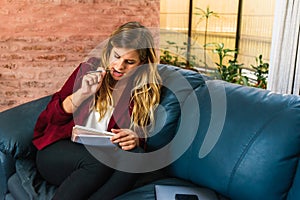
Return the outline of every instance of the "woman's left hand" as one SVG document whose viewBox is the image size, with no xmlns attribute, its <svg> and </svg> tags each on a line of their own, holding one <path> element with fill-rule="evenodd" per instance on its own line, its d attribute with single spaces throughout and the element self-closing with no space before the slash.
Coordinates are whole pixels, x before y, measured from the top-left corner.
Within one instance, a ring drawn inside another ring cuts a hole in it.
<svg viewBox="0 0 300 200">
<path fill-rule="evenodd" d="M 129 129 L 111 129 L 111 132 L 117 134 L 113 136 L 112 135 L 111 141 L 114 143 L 118 143 L 123 150 L 130 150 L 134 148 L 139 145 L 139 139 L 137 134 L 131 130 Z"/>
</svg>

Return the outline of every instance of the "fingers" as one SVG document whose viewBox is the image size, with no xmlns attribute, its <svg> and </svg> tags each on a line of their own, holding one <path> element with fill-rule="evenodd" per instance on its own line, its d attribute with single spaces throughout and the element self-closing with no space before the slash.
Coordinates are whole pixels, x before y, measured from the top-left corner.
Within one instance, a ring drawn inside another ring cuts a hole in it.
<svg viewBox="0 0 300 200">
<path fill-rule="evenodd" d="M 112 129 L 112 132 L 116 134 L 116 135 L 111 138 L 111 141 L 114 143 L 118 143 L 123 150 L 130 150 L 138 146 L 138 139 L 137 134 L 129 129 Z"/>
<path fill-rule="evenodd" d="M 91 74 L 86 74 L 83 79 L 87 84 L 91 86 L 91 85 L 98 84 L 102 79 L 102 77 L 100 73 L 89 73 Z"/>
<path fill-rule="evenodd" d="M 104 71 L 102 72 L 88 73 L 85 75 L 84 76 L 82 82 L 82 90 L 84 94 L 93 94 L 97 92 L 100 87 L 102 83 L 103 77 L 105 76 L 106 72 Z"/>
</svg>

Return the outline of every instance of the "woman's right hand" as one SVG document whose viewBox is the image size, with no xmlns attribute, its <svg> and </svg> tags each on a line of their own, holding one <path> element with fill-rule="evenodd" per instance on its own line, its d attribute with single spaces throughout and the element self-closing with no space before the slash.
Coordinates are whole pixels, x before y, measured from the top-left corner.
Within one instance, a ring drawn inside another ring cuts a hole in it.
<svg viewBox="0 0 300 200">
<path fill-rule="evenodd" d="M 81 88 L 74 93 L 70 95 L 66 98 L 65 99 L 62 104 L 64 110 L 68 113 L 76 112 L 74 111 L 80 106 L 83 101 L 92 95 L 94 95 L 100 88 L 102 84 L 103 78 L 106 73 L 104 69 L 103 72 L 98 72 L 88 73 L 83 77 L 82 82 Z"/>
<path fill-rule="evenodd" d="M 104 69 L 103 72 L 93 72 L 85 74 L 82 80 L 82 83 L 80 91 L 82 96 L 88 97 L 95 94 L 100 88 L 102 84 L 103 78 L 104 77 L 106 73 Z M 78 95 L 80 95 L 79 93 Z"/>
</svg>

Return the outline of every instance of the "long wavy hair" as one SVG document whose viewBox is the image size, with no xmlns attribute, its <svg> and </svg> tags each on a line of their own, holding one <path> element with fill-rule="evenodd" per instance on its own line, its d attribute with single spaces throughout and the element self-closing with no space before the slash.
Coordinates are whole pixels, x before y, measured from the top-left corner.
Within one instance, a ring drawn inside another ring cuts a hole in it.
<svg viewBox="0 0 300 200">
<path fill-rule="evenodd" d="M 153 38 L 151 32 L 144 26 L 137 22 L 128 22 L 120 27 L 112 33 L 102 53 L 101 65 L 106 68 L 110 65 L 109 58 L 113 47 L 120 48 L 133 49 L 138 52 L 142 65 L 137 67 L 132 78 L 133 80 L 133 86 L 131 92 L 131 98 L 129 103 L 133 102 L 133 108 L 131 116 L 131 123 L 130 128 L 138 133 L 142 133 L 146 139 L 149 129 L 153 128 L 154 123 L 154 109 L 158 106 L 160 99 L 161 78 L 157 70 L 157 64 L 158 60 L 155 51 Z M 103 80 L 102 85 L 96 96 L 95 107 L 100 114 L 100 120 L 102 119 L 107 111 L 107 107 L 110 105 L 114 105 L 112 94 L 117 81 L 116 82 L 108 72 Z"/>
</svg>

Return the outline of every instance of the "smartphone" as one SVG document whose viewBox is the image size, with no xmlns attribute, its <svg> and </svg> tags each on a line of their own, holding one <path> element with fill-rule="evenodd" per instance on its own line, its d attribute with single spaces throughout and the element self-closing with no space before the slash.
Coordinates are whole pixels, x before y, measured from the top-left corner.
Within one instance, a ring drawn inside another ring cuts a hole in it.
<svg viewBox="0 0 300 200">
<path fill-rule="evenodd" d="M 193 194 L 175 194 L 175 200 L 198 200 L 198 196 Z"/>
</svg>

